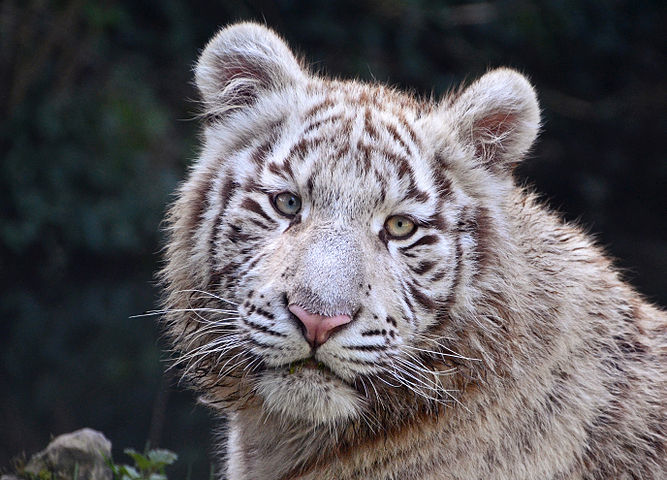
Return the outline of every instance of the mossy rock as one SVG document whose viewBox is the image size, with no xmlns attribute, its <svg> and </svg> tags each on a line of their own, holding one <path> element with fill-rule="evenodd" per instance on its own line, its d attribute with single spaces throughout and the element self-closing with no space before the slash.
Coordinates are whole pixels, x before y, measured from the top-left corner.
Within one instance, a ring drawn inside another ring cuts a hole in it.
<svg viewBox="0 0 667 480">
<path fill-rule="evenodd" d="M 87 428 L 56 437 L 44 450 L 34 455 L 26 465 L 23 472 L 23 476 L 31 480 L 112 480 L 112 472 L 106 461 L 111 458 L 111 443 L 102 433 Z"/>
</svg>

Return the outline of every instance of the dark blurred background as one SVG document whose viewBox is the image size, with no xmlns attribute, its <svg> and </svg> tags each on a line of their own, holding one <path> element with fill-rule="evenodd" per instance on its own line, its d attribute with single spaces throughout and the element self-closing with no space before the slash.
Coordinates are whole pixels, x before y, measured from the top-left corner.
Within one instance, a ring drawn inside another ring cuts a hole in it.
<svg viewBox="0 0 667 480">
<path fill-rule="evenodd" d="M 537 187 L 552 206 L 587 227 L 618 261 L 629 281 L 653 301 L 666 305 L 665 277 L 667 264 L 665 131 L 666 125 L 665 1 L 499 1 L 477 2 L 418 0 L 201 1 L 159 0 L 90 1 L 4 0 L 0 5 L 0 152 L 2 163 L 0 178 L 0 282 L 0 466 L 8 466 L 11 456 L 44 448 L 51 436 L 87 426 L 101 430 L 113 441 L 116 460 L 123 460 L 122 447 L 143 448 L 146 442 L 176 451 L 181 456 L 172 478 L 208 478 L 211 418 L 169 375 L 163 376 L 163 357 L 154 318 L 130 318 L 157 306 L 153 275 L 160 262 L 160 222 L 172 192 L 196 154 L 196 92 L 190 79 L 198 52 L 219 26 L 241 19 L 255 19 L 276 29 L 319 70 L 337 76 L 379 81 L 437 96 L 495 66 L 508 65 L 527 73 L 538 89 L 545 127 L 531 158 L 518 169 L 521 178 Z"/>
</svg>

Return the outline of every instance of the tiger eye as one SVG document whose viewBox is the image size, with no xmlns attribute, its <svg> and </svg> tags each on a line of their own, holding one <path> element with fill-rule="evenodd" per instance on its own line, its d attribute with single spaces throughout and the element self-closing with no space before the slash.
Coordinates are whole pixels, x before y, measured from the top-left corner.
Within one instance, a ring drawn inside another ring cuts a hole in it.
<svg viewBox="0 0 667 480">
<path fill-rule="evenodd" d="M 283 192 L 278 194 L 273 197 L 273 204 L 277 211 L 282 214 L 286 216 L 294 216 L 300 211 L 301 207 L 301 199 L 296 195 L 290 192 Z"/>
<path fill-rule="evenodd" d="M 416 231 L 416 224 L 408 217 L 401 215 L 394 215 L 387 218 L 385 222 L 385 229 L 389 236 L 395 239 L 403 239 L 408 237 Z"/>
</svg>

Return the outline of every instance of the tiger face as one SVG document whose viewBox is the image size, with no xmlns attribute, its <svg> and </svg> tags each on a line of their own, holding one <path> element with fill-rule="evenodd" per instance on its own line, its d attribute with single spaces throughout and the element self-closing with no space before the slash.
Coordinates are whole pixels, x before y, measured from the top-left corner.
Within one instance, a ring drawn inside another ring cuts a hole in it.
<svg viewBox="0 0 667 480">
<path fill-rule="evenodd" d="M 393 404 L 439 405 L 456 402 L 461 375 L 473 375 L 481 358 L 475 358 L 475 341 L 463 319 L 489 285 L 496 243 L 502 243 L 503 200 L 511 186 L 510 165 L 520 160 L 536 136 L 539 118 L 534 92 L 523 76 L 509 70 L 493 70 L 463 92 L 436 103 L 422 101 L 384 87 L 327 80 L 309 75 L 275 33 L 257 25 L 241 24 L 222 30 L 207 46 L 198 63 L 195 76 L 203 100 L 206 123 L 201 154 L 172 209 L 169 221 L 171 234 L 165 270 L 167 329 L 184 372 L 209 402 L 234 411 L 253 402 L 270 415 L 313 424 L 338 423 L 362 417 Z"/>
</svg>

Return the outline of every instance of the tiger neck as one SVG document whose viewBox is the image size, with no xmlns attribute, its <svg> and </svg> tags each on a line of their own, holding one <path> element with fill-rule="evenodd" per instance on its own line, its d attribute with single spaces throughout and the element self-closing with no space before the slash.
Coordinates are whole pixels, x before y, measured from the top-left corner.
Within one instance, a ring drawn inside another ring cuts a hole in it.
<svg viewBox="0 0 667 480">
<path fill-rule="evenodd" d="M 260 480 L 277 479 L 318 478 L 317 472 L 341 472 L 360 461 L 372 461 L 374 456 L 392 457 L 392 445 L 400 445 L 400 439 L 407 435 L 426 437 L 440 425 L 449 421 L 452 409 L 439 406 L 436 411 L 430 410 L 402 412 L 401 416 L 384 414 L 372 430 L 361 420 L 341 426 L 322 425 L 315 426 L 293 423 L 263 413 L 258 409 L 250 409 L 237 412 L 230 416 L 229 423 L 228 463 L 227 478 Z M 381 444 L 383 448 L 375 448 L 376 443 Z"/>
</svg>

